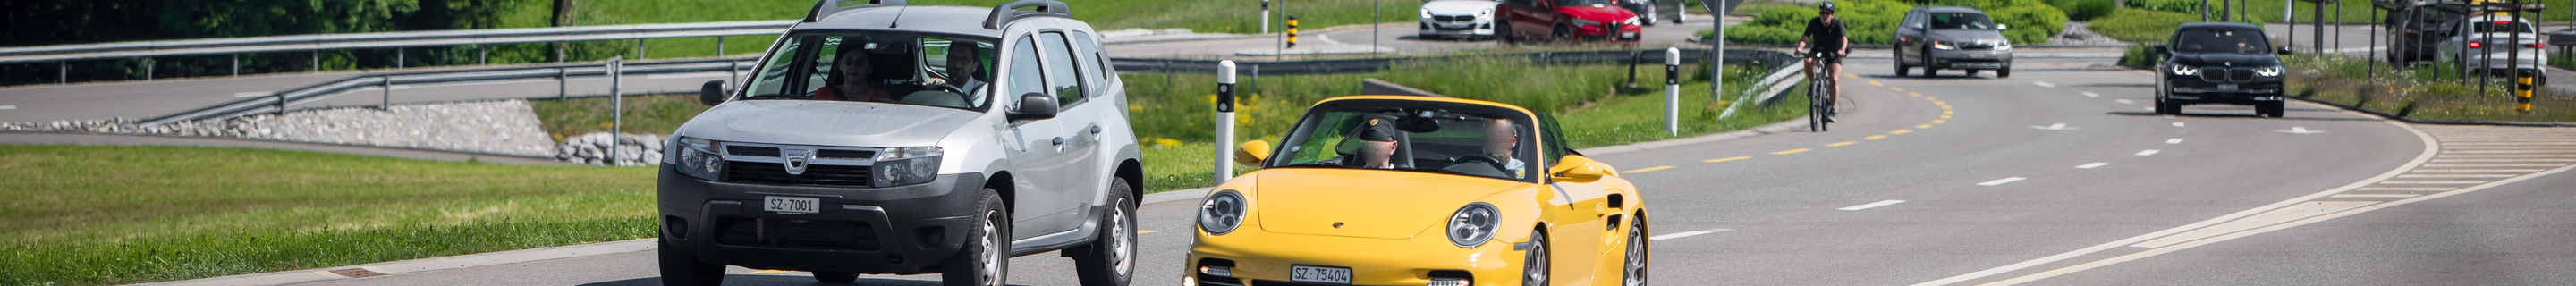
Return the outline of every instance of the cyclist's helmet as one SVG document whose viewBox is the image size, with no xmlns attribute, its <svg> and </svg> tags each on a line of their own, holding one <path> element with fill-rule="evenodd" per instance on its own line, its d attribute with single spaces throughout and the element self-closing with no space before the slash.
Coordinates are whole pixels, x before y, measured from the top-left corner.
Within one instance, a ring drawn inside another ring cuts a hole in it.
<svg viewBox="0 0 2576 286">
<path fill-rule="evenodd" d="M 1836 7 L 1834 3 L 1830 1 L 1826 1 L 1821 3 L 1819 7 L 1820 11 L 1827 12 L 1832 12 L 1836 10 Z"/>
</svg>

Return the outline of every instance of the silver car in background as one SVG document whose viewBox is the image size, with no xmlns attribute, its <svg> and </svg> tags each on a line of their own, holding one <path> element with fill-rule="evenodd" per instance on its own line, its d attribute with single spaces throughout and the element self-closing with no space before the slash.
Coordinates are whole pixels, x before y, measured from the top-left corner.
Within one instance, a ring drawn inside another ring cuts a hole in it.
<svg viewBox="0 0 2576 286">
<path fill-rule="evenodd" d="M 2517 70 L 2535 77 L 2535 85 L 2546 81 L 2545 73 L 2548 54 L 2545 50 L 2544 41 L 2531 23 L 2522 18 L 2493 15 L 2484 15 L 2458 22 L 2450 27 L 2451 35 L 2438 45 L 2439 57 L 2458 65 L 2468 72 L 2511 77 Z"/>
<path fill-rule="evenodd" d="M 1921 67 L 1925 77 L 1933 76 L 1941 69 L 1959 69 L 1967 71 L 1967 75 L 1972 76 L 1979 70 L 1995 70 L 1997 77 L 2009 77 L 2012 60 L 2012 43 L 2000 33 L 2006 27 L 1989 19 L 1986 14 L 1973 8 L 1954 6 L 1917 6 L 1906 14 L 1893 36 L 1895 71 L 1898 76 L 1906 76 L 1910 67 Z"/>
</svg>

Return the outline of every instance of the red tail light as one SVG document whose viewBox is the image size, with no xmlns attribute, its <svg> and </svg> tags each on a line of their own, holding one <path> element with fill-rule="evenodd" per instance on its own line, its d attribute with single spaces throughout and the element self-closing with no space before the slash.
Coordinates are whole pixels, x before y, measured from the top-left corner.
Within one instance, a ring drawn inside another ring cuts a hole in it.
<svg viewBox="0 0 2576 286">
<path fill-rule="evenodd" d="M 2524 44 L 2523 46 L 2527 48 L 2545 48 L 2545 44 L 2536 42 L 2534 43 Z"/>
<path fill-rule="evenodd" d="M 2467 45 L 2468 48 L 2481 48 L 2483 47 L 2483 43 L 2481 42 L 2468 42 Z"/>
<path fill-rule="evenodd" d="M 2494 24 L 2509 24 L 2510 22 L 2511 21 L 2503 20 L 2496 20 L 2498 21 L 2493 21 Z"/>
</svg>

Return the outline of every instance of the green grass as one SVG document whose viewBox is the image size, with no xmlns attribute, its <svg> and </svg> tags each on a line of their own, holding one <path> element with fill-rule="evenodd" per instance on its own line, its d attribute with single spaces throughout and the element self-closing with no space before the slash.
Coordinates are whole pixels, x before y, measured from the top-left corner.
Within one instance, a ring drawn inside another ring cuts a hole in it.
<svg viewBox="0 0 2576 286">
<path fill-rule="evenodd" d="M 2447 121 L 2566 122 L 2576 122 L 2576 99 L 2569 94 L 2547 89 L 2535 90 L 2534 109 L 2529 112 L 2515 111 L 2514 106 L 2515 98 L 2504 94 L 2502 81 L 2490 84 L 2488 92 L 2481 95 L 2477 86 L 2458 79 L 2456 71 L 2436 65 L 2392 71 L 2385 63 L 2372 70 L 2366 60 L 2346 57 L 2303 55 L 2283 56 L 2293 75 L 2288 91 L 2294 96 L 2312 100 L 2331 102 L 2413 119 Z"/>
<path fill-rule="evenodd" d="M 613 120 L 610 109 L 611 99 L 606 97 L 593 97 L 562 100 L 541 99 L 527 101 L 534 112 L 540 116 L 541 128 L 560 142 L 562 138 L 597 132 L 609 132 Z M 670 134 L 690 118 L 711 107 L 697 102 L 697 94 L 630 95 L 624 98 L 625 112 L 621 130 L 627 133 L 641 133 Z"/>
<path fill-rule="evenodd" d="M 2200 20 L 2198 15 L 2152 10 L 2123 8 L 2115 11 L 2109 15 L 2087 23 L 2087 29 L 2111 38 L 2130 43 L 2144 43 L 2149 44 L 2164 43 L 2181 24 Z"/>
<path fill-rule="evenodd" d="M 2382 13 L 2372 7 L 2372 1 L 2342 1 L 2325 7 L 2324 15 L 2327 22 L 2366 24 L 2380 22 Z M 2197 0 L 2128 0 L 2129 7 L 2191 14 L 2197 22 L 2201 2 Z M 2279 22 L 2282 18 L 2284 0 L 2252 0 L 2245 3 L 2243 16 L 2265 22 Z M 2545 4 L 2549 10 L 2529 12 L 2526 18 L 2535 18 L 2540 21 L 2566 21 L 2571 18 L 2566 7 L 2576 7 L 2576 0 L 2541 0 L 2521 2 Z M 2294 4 L 2292 17 L 2301 23 L 2309 23 L 2315 16 L 2314 3 L 2301 1 Z M 2225 10 L 2213 7 L 2210 11 L 2212 20 L 2218 19 Z M 2208 5 L 2219 6 L 2222 1 L 2210 0 Z M 2339 15 L 2336 6 L 2342 6 Z"/>
<path fill-rule="evenodd" d="M 2039 0 L 1931 0 L 1931 5 L 1963 6 L 1974 7 L 1986 13 L 1994 22 L 2010 27 L 2001 33 L 2014 43 L 2026 45 L 2044 44 L 2063 30 L 2068 17 L 2064 12 Z M 1738 7 L 1737 13 L 1755 15 L 1752 20 L 1728 28 L 1724 36 L 1729 42 L 1767 44 L 1794 45 L 1804 31 L 1806 22 L 1817 16 L 1817 10 L 1811 6 L 1789 5 Z M 1838 0 L 1838 17 L 1845 22 L 1851 42 L 1855 44 L 1886 44 L 1891 42 L 1894 30 L 1906 12 L 1918 4 L 1913 2 L 1890 0 Z"/>
<path fill-rule="evenodd" d="M 53 283 L 75 285 L 133 283 L 288 270 L 649 237 L 653 173 L 650 169 L 620 168 L 510 166 L 257 149 L 174 147 L 0 145 L 0 172 L 13 174 L 0 192 L 15 199 L 0 203 L 0 264 L 0 286 Z"/>
</svg>

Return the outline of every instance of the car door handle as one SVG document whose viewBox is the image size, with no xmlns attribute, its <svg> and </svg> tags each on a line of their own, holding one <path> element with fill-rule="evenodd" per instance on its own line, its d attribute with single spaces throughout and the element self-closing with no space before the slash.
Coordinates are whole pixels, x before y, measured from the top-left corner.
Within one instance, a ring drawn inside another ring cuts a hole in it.
<svg viewBox="0 0 2576 286">
<path fill-rule="evenodd" d="M 1056 138 L 1052 138 L 1051 143 L 1054 145 L 1063 145 L 1065 142 L 1065 138 L 1061 137 L 1054 137 Z"/>
</svg>

